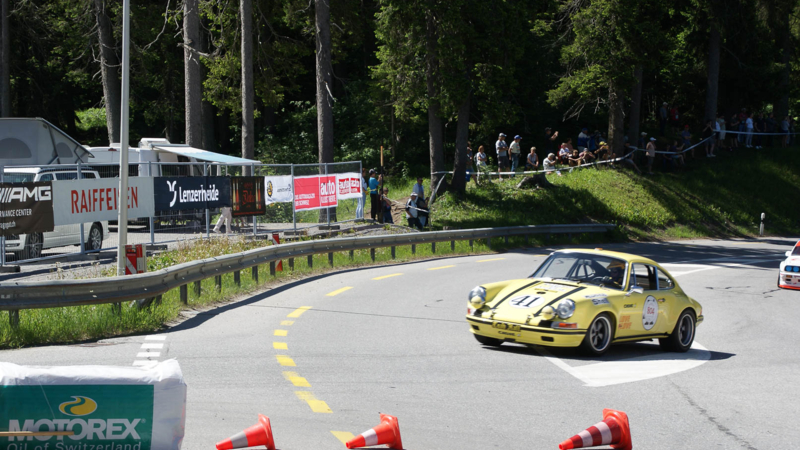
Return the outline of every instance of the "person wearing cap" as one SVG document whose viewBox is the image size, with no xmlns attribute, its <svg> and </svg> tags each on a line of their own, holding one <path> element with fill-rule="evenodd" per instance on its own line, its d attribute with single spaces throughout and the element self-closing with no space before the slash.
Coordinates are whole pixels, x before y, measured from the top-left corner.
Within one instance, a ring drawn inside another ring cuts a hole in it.
<svg viewBox="0 0 800 450">
<path fill-rule="evenodd" d="M 545 141 L 544 150 L 546 153 L 555 152 L 555 142 L 558 137 L 558 131 L 552 132 L 552 129 L 549 127 L 545 127 Z"/>
<path fill-rule="evenodd" d="M 370 198 L 370 204 L 371 208 L 370 215 L 371 219 L 377 221 L 380 219 L 381 203 L 379 190 L 380 184 L 378 179 L 376 176 L 376 172 L 374 169 L 370 169 L 369 173 L 370 177 L 368 181 L 368 185 Z"/>
<path fill-rule="evenodd" d="M 651 137 L 646 147 L 647 165 L 648 171 L 648 175 L 653 175 L 652 171 L 652 167 L 655 157 L 656 153 L 656 149 L 655 144 L 656 138 Z"/>
<path fill-rule="evenodd" d="M 664 101 L 659 111 L 660 135 L 665 137 L 665 130 L 669 115 L 668 114 L 668 103 Z"/>
<path fill-rule="evenodd" d="M 519 163 L 519 159 L 521 151 L 520 146 L 521 136 L 516 135 L 513 142 L 511 143 L 509 148 L 511 159 L 511 171 L 515 172 L 517 168 Z M 515 173 L 510 176 L 515 177 Z"/>
<path fill-rule="evenodd" d="M 577 143 L 577 150 L 582 153 L 589 145 L 589 141 L 590 137 L 588 133 L 588 128 L 584 127 L 581 131 L 578 136 Z"/>
<path fill-rule="evenodd" d="M 417 204 L 418 196 L 416 192 L 412 192 L 405 206 L 406 217 L 410 228 L 417 228 L 421 230 L 423 229 L 419 221 L 418 216 L 419 214 Z"/>
<path fill-rule="evenodd" d="M 505 140 L 506 136 L 504 133 L 500 133 L 497 141 L 496 142 L 496 150 L 498 157 L 498 165 L 499 179 L 502 180 L 503 179 L 502 174 L 503 171 L 508 169 L 509 162 L 508 151 L 508 146 Z"/>
</svg>

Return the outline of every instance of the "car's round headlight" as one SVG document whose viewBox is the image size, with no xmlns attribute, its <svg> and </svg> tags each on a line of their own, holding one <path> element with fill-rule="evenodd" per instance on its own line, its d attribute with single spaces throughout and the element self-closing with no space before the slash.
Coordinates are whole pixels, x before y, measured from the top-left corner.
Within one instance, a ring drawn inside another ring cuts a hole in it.
<svg viewBox="0 0 800 450">
<path fill-rule="evenodd" d="M 575 308 L 575 302 L 569 299 L 566 299 L 561 301 L 558 305 L 556 309 L 558 316 L 562 319 L 566 319 L 572 316 L 574 312 Z"/>
<path fill-rule="evenodd" d="M 468 299 L 471 305 L 477 309 L 482 307 L 486 301 L 486 291 L 483 287 L 479 286 L 474 288 L 470 291 Z"/>
</svg>

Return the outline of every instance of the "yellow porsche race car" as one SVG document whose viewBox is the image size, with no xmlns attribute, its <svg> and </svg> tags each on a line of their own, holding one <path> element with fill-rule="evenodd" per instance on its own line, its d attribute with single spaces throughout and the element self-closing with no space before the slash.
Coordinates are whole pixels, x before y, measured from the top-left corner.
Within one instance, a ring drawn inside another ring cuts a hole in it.
<svg viewBox="0 0 800 450">
<path fill-rule="evenodd" d="M 483 345 L 498 346 L 505 342 L 558 347 L 581 347 L 587 354 L 602 355 L 614 343 L 658 339 L 662 350 L 684 352 L 692 346 L 697 325 L 703 321 L 702 306 L 685 294 L 673 277 L 656 262 L 640 256 L 597 249 L 593 250 L 570 249 L 553 252 L 529 278 L 486 284 L 474 288 L 469 294 L 467 320 L 476 339 Z"/>
</svg>

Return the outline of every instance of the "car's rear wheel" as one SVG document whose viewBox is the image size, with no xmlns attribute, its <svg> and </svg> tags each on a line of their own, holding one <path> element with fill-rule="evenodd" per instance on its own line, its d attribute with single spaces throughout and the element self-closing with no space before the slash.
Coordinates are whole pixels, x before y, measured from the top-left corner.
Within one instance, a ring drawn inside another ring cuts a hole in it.
<svg viewBox="0 0 800 450">
<path fill-rule="evenodd" d="M 94 223 L 89 232 L 85 246 L 85 250 L 99 250 L 102 248 L 103 236 L 101 225 Z"/>
<path fill-rule="evenodd" d="M 603 313 L 594 318 L 589 327 L 581 345 L 581 350 L 588 355 L 602 355 L 607 351 L 610 346 L 612 339 L 612 323 L 610 318 L 607 313 Z"/>
<path fill-rule="evenodd" d="M 691 347 L 695 336 L 696 324 L 696 320 L 694 315 L 690 310 L 686 310 L 681 313 L 673 331 L 667 338 L 659 339 L 659 343 L 662 349 L 666 351 L 679 352 L 687 352 Z"/>
<path fill-rule="evenodd" d="M 43 235 L 40 233 L 33 233 L 26 236 L 24 248 L 21 252 L 21 259 L 32 259 L 41 257 L 43 246 Z"/>
<path fill-rule="evenodd" d="M 477 334 L 473 334 L 473 335 L 478 342 L 484 345 L 491 346 L 498 346 L 502 345 L 503 341 L 499 339 L 482 336 Z"/>
</svg>

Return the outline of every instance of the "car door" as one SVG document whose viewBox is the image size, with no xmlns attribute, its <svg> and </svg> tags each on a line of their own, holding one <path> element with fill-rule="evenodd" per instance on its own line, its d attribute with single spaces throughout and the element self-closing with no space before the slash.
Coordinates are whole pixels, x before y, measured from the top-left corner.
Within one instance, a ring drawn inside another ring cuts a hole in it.
<svg viewBox="0 0 800 450">
<path fill-rule="evenodd" d="M 657 328 L 660 333 L 671 333 L 680 310 L 679 299 L 676 297 L 675 284 L 670 275 L 660 268 L 656 268 L 658 294 L 656 298 L 658 305 L 658 317 Z"/>
<path fill-rule="evenodd" d="M 80 228 L 79 224 L 69 224 L 56 227 L 56 231 L 59 231 L 60 239 L 59 244 L 63 246 L 80 244 Z M 77 180 L 77 172 L 66 171 L 64 172 L 57 172 L 54 174 L 57 180 L 62 181 Z"/>
<path fill-rule="evenodd" d="M 657 314 L 657 301 L 655 296 L 658 292 L 656 270 L 653 266 L 640 263 L 631 264 L 629 279 L 629 292 L 634 286 L 642 289 L 643 293 L 632 293 L 620 297 L 619 313 L 616 337 L 623 339 L 647 335 L 655 332 L 655 325 L 658 321 Z"/>
<path fill-rule="evenodd" d="M 62 225 L 58 226 L 55 226 L 53 232 L 44 232 L 42 235 L 43 240 L 42 245 L 43 248 L 52 248 L 64 245 L 64 235 L 65 229 L 69 227 L 68 225 Z M 37 181 L 45 182 L 54 180 L 54 175 L 50 173 L 39 174 Z"/>
</svg>

